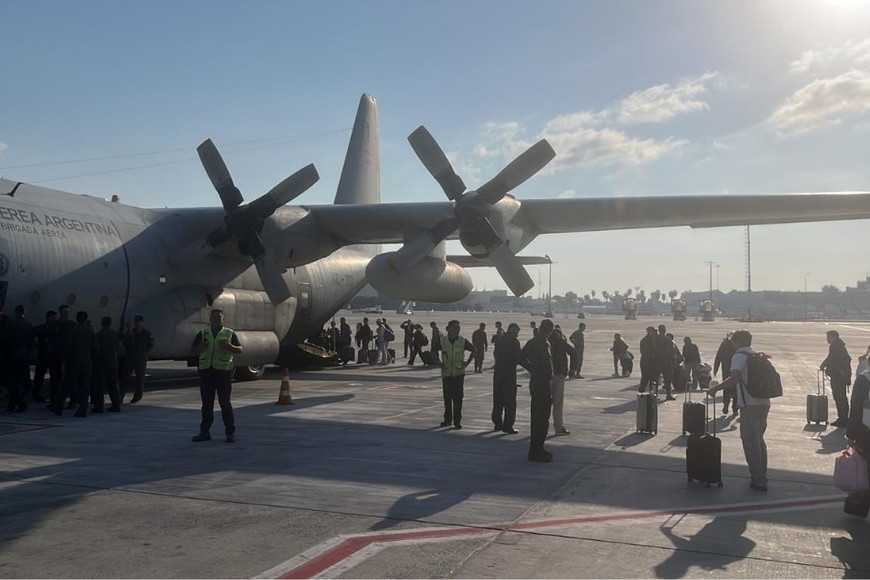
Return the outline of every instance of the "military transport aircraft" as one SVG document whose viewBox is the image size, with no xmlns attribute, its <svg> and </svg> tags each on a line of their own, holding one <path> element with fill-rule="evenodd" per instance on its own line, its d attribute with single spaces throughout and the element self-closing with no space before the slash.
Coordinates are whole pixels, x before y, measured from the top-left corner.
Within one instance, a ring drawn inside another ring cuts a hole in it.
<svg viewBox="0 0 870 580">
<path fill-rule="evenodd" d="M 32 322 L 40 322 L 44 312 L 63 303 L 88 312 L 94 321 L 107 314 L 117 322 L 142 313 L 156 339 L 152 359 L 185 359 L 195 334 L 208 323 L 210 308 L 223 308 L 227 325 L 237 330 L 245 351 L 238 361 L 242 375 L 255 376 L 262 365 L 286 360 L 290 348 L 318 329 L 368 283 L 384 294 L 408 300 L 444 302 L 458 301 L 473 289 L 466 266 L 493 265 L 514 293 L 521 296 L 534 285 L 522 264 L 534 262 L 514 256 L 540 234 L 616 229 L 679 226 L 704 227 L 870 218 L 870 193 L 849 193 L 631 198 L 545 199 L 521 201 L 508 193 L 542 169 L 556 154 L 545 140 L 537 142 L 489 182 L 469 191 L 429 132 L 422 126 L 408 136 L 413 149 L 448 197 L 448 202 L 381 204 L 377 110 L 374 97 L 362 95 L 333 205 L 287 206 L 319 179 L 313 164 L 302 169 L 260 197 L 246 204 L 215 146 L 208 140 L 198 147 L 199 157 L 222 202 L 222 208 L 144 209 L 85 195 L 76 195 L 0 178 L 0 307 L 25 304 Z M 444 240 L 458 238 L 471 257 L 447 259 Z M 398 251 L 378 253 L 380 243 L 404 243 Z"/>
</svg>

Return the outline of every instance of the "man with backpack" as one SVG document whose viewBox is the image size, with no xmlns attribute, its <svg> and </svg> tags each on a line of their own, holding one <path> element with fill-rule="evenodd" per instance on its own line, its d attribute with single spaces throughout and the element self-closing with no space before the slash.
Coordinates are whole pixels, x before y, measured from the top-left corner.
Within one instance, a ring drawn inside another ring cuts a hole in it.
<svg viewBox="0 0 870 580">
<path fill-rule="evenodd" d="M 737 330 L 731 337 L 735 352 L 731 360 L 730 375 L 724 382 L 707 390 L 709 397 L 719 391 L 731 387 L 736 387 L 740 418 L 740 431 L 745 457 L 749 468 L 751 479 L 749 488 L 759 491 L 767 492 L 767 450 L 764 438 L 770 406 L 770 399 L 782 395 L 782 389 L 778 374 L 764 353 L 758 353 L 751 348 L 752 334 L 745 330 Z"/>
<path fill-rule="evenodd" d="M 851 381 L 851 358 L 843 341 L 836 330 L 830 330 L 825 334 L 829 345 L 829 352 L 827 358 L 821 363 L 819 368 L 830 378 L 830 383 L 837 410 L 837 419 L 830 424 L 835 427 L 847 427 L 849 412 L 849 402 L 847 396 L 847 389 Z"/>
</svg>

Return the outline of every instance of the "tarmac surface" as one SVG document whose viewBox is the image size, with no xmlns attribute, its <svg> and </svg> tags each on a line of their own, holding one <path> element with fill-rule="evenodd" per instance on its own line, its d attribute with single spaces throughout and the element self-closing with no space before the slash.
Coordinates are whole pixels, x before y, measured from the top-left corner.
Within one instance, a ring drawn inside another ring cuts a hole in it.
<svg viewBox="0 0 870 580">
<path fill-rule="evenodd" d="M 191 443 L 198 429 L 200 403 L 196 373 L 176 363 L 153 362 L 144 400 L 116 414 L 56 417 L 35 405 L 25 413 L 0 415 L 0 577 L 98 578 L 312 577 L 421 578 L 609 577 L 814 578 L 870 576 L 870 523 L 842 513 L 842 493 L 831 485 L 834 458 L 845 448 L 844 429 L 805 424 L 805 395 L 816 390 L 817 366 L 826 355 L 825 330 L 838 329 L 855 361 L 870 341 L 870 323 L 735 323 L 599 316 L 587 319 L 584 377 L 566 384 L 565 418 L 570 435 L 549 438 L 547 446 L 556 456 L 550 464 L 528 462 L 528 389 L 520 390 L 516 436 L 491 431 L 491 371 L 466 376 L 462 431 L 439 427 L 443 410 L 438 370 L 406 366 L 399 347 L 398 364 L 381 367 L 357 365 L 291 374 L 292 406 L 276 406 L 281 373 L 271 368 L 265 380 L 233 384 L 237 443 L 224 442 L 219 410 L 210 442 Z M 609 349 L 614 332 L 620 332 L 636 354 L 646 325 L 663 322 L 681 340 L 688 334 L 699 345 L 703 360 L 711 362 L 725 332 L 745 325 L 754 335 L 754 348 L 772 354 L 787 393 L 773 402 L 766 439 L 769 447 L 769 493 L 751 490 L 735 417 L 722 415 L 718 398 L 716 425 L 723 442 L 723 489 L 686 482 L 680 400 L 661 403 L 658 435 L 635 434 L 635 397 L 639 375 L 615 379 Z M 468 338 L 480 322 L 520 322 L 522 342 L 530 337 L 528 314 L 418 313 L 411 318 L 424 324 L 458 317 Z M 570 334 L 579 320 L 555 318 Z M 386 313 L 394 329 L 406 317 Z M 353 324 L 363 316 L 347 314 Z"/>
</svg>

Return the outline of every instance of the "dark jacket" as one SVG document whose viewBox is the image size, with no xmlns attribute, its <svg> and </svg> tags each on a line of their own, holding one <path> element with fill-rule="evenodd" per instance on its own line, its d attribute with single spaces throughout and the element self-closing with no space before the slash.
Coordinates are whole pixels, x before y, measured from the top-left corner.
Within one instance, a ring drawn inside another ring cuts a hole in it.
<svg viewBox="0 0 870 580">
<path fill-rule="evenodd" d="M 715 376 L 721 364 L 723 378 L 727 378 L 730 374 L 731 360 L 735 352 L 735 350 L 730 340 L 726 338 L 721 342 L 714 361 L 713 373 Z"/>
<path fill-rule="evenodd" d="M 579 330 L 579 329 L 570 335 L 569 339 L 578 353 L 582 352 L 585 348 L 585 338 L 584 331 Z"/>
<path fill-rule="evenodd" d="M 495 361 L 494 372 L 494 381 L 499 383 L 516 384 L 517 365 L 529 370 L 529 364 L 517 338 L 504 332 L 498 339 L 495 344 L 493 355 Z"/>
<path fill-rule="evenodd" d="M 642 360 L 642 362 L 646 364 L 655 362 L 657 358 L 658 348 L 658 340 L 657 336 L 645 335 L 640 341 L 639 349 Z"/>
<path fill-rule="evenodd" d="M 614 340 L 611 348 L 609 349 L 612 351 L 614 358 L 621 359 L 625 357 L 628 350 L 628 346 L 621 338 Z"/>
<path fill-rule="evenodd" d="M 99 352 L 96 335 L 87 323 L 75 325 L 70 334 L 70 339 L 65 352 L 65 363 L 68 367 L 72 367 L 80 369 L 92 367 L 93 363 L 97 360 Z"/>
<path fill-rule="evenodd" d="M 96 337 L 99 351 L 99 367 L 104 370 L 117 372 L 120 355 L 121 335 L 117 331 L 105 327 L 96 333 Z"/>
<path fill-rule="evenodd" d="M 829 354 L 820 367 L 824 370 L 826 375 L 832 378 L 840 378 L 847 382 L 851 382 L 851 358 L 842 339 L 836 337 L 829 346 Z"/>
<path fill-rule="evenodd" d="M 531 374 L 530 381 L 530 389 L 534 392 L 549 393 L 551 379 L 554 375 L 552 356 L 549 343 L 542 335 L 539 334 L 525 344 L 522 351 L 529 364 L 529 370 Z"/>
<path fill-rule="evenodd" d="M 691 344 L 684 345 L 682 351 L 682 355 L 686 363 L 700 363 L 701 361 L 699 350 L 697 345 L 693 343 L 689 343 Z"/>
<path fill-rule="evenodd" d="M 486 350 L 487 346 L 487 336 L 485 330 L 479 329 L 473 332 L 471 341 L 475 348 L 482 350 Z"/>
<path fill-rule="evenodd" d="M 554 375 L 568 376 L 568 370 L 576 367 L 577 351 L 563 338 L 559 338 L 553 333 L 550 338 L 550 344 L 553 368 Z"/>
</svg>

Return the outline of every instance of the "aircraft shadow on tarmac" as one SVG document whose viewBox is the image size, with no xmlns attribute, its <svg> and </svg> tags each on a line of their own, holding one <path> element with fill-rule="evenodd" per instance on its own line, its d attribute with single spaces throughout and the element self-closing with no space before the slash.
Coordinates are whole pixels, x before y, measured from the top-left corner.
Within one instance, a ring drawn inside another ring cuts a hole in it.
<svg viewBox="0 0 870 580">
<path fill-rule="evenodd" d="M 58 428 L 4 436 L 4 447 L 11 451 L 18 440 L 27 466 L 18 470 L 7 466 L 0 478 L 0 504 L 5 538 L 24 535 L 54 511 L 64 509 L 96 489 L 119 489 L 233 500 L 246 485 L 255 493 L 267 493 L 257 486 L 261 480 L 283 477 L 320 482 L 322 502 L 330 502 L 331 493 L 346 493 L 347 485 L 421 489 L 397 498 L 374 529 L 384 529 L 403 519 L 439 524 L 452 515 L 438 516 L 465 501 L 485 503 L 497 496 L 514 496 L 533 503 L 547 499 L 569 481 L 583 481 L 585 467 L 607 474 L 613 485 L 630 469 L 655 470 L 659 479 L 673 478 L 673 486 L 685 486 L 685 461 L 682 456 L 628 455 L 622 450 L 573 443 L 561 437 L 555 462 L 545 465 L 527 462 L 528 437 L 466 436 L 465 431 L 437 430 L 367 421 L 369 411 L 360 397 L 344 394 L 327 396 L 300 396 L 293 407 L 265 403 L 237 407 L 238 442 L 232 445 L 222 442 L 220 413 L 216 409 L 213 441 L 195 444 L 189 440 L 200 420 L 199 408 L 162 407 L 154 413 L 146 406 L 126 407 L 121 414 L 74 419 L 68 412 L 61 419 L 30 413 L 16 417 L 16 422 L 54 425 Z M 601 504 L 629 510 L 671 509 L 673 498 L 649 494 L 589 492 L 595 496 L 562 494 L 563 501 Z M 675 545 L 691 550 L 692 541 L 715 536 L 731 540 L 726 553 L 741 557 L 752 551 L 752 545 L 741 539 L 732 518 L 718 518 L 691 540 L 673 537 Z M 773 469 L 768 473 L 773 486 L 785 482 L 830 488 L 830 475 Z M 293 411 L 330 403 L 343 405 L 337 419 L 328 420 L 303 416 Z M 721 491 L 690 487 L 684 499 L 686 507 L 711 504 Z M 746 486 L 747 467 L 741 462 L 722 465 L 727 486 Z M 690 559 L 674 554 L 656 570 L 664 578 L 683 574 Z M 627 447 L 649 438 L 631 433 L 616 442 Z M 203 480 L 219 473 L 223 485 L 203 487 Z M 360 515 L 377 516 L 370 504 L 361 504 Z M 94 437 L 93 424 L 102 421 L 103 437 Z M 870 569 L 866 554 L 852 565 Z M 795 525 L 816 526 L 812 518 L 802 518 Z M 750 517 L 760 521 L 772 514 L 757 512 Z M 289 496 L 286 506 L 295 507 L 299 499 Z M 0 551 L 4 554 L 15 542 L 5 542 Z M 35 465 L 42 454 L 46 464 Z"/>
</svg>

